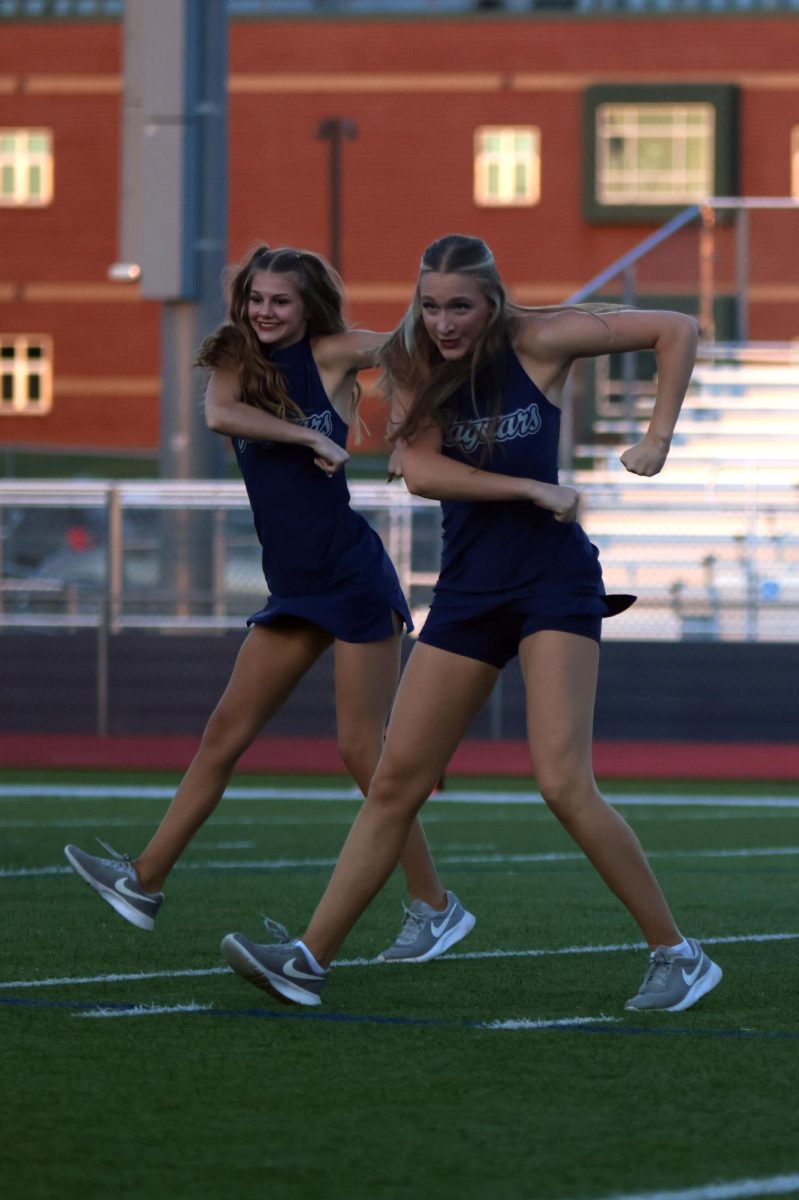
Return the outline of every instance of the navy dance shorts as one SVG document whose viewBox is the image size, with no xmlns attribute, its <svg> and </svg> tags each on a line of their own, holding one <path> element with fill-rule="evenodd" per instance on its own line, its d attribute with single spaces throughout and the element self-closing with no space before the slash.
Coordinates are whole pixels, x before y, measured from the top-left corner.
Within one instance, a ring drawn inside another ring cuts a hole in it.
<svg viewBox="0 0 799 1200">
<path fill-rule="evenodd" d="M 543 616 L 525 609 L 524 602 L 516 600 L 484 611 L 476 615 L 457 612 L 434 604 L 425 623 L 418 636 L 419 641 L 453 653 L 478 660 L 501 669 L 517 654 L 521 640 L 525 637 L 544 630 L 560 631 L 587 637 L 599 643 L 601 639 L 602 615 L 593 613 Z"/>
</svg>

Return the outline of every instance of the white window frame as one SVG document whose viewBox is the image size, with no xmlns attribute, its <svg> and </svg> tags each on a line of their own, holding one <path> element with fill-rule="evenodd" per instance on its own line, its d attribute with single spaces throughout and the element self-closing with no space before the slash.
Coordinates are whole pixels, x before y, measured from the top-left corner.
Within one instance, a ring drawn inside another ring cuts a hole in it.
<svg viewBox="0 0 799 1200">
<path fill-rule="evenodd" d="M 52 408 L 52 339 L 46 335 L 0 334 L 0 416 L 39 416 L 48 414 Z M 30 399 L 30 378 L 38 378 L 38 398 Z M 36 357 L 30 357 L 30 349 L 38 349 L 41 353 Z M 13 348 L 13 356 L 6 353 L 9 348 Z"/>
<path fill-rule="evenodd" d="M 541 145 L 540 128 L 533 126 L 482 126 L 475 130 L 474 141 L 474 203 L 483 207 L 531 206 L 540 201 Z M 499 140 L 499 148 L 489 148 L 486 144 L 489 138 Z M 529 140 L 529 147 L 520 147 L 516 144 L 521 137 Z M 522 172 L 523 186 L 518 188 L 519 171 Z"/>
<path fill-rule="evenodd" d="M 598 105 L 596 112 L 596 200 L 604 206 L 657 206 L 693 203 L 713 194 L 715 171 L 715 135 L 716 113 L 714 104 L 702 101 L 668 101 L 662 102 L 612 101 Z M 650 168 L 641 164 L 641 151 L 646 140 L 655 137 L 669 141 L 671 165 L 667 168 Z M 687 160 L 689 141 L 701 137 L 705 148 L 705 163 L 699 167 L 690 167 Z M 656 116 L 671 116 L 671 121 L 656 129 L 646 124 L 646 119 Z M 614 164 L 611 140 L 621 138 L 621 163 Z M 691 116 L 702 118 L 698 123 L 688 123 Z M 621 119 L 621 123 L 610 123 L 613 117 Z"/>
<path fill-rule="evenodd" d="M 51 130 L 44 128 L 13 128 L 1 127 L 0 132 L 0 207 L 44 207 L 52 203 L 54 186 L 53 151 L 53 138 Z M 31 189 L 31 175 L 36 169 L 40 174 L 40 188 L 38 192 Z M 32 148 L 32 140 L 42 138 L 46 141 L 43 148 Z M 10 173 L 11 179 L 11 190 L 5 190 L 5 180 Z M 8 148 L 2 144 L 7 139 L 13 143 Z"/>
</svg>

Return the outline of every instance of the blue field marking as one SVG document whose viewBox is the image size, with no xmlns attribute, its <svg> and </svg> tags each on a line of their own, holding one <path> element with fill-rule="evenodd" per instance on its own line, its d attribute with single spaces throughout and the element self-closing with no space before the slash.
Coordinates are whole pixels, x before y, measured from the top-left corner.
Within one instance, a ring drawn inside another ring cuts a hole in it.
<svg viewBox="0 0 799 1200">
<path fill-rule="evenodd" d="M 783 1041 L 799 1040 L 799 1030 L 711 1029 L 621 1024 L 622 1019 L 601 1015 L 597 1017 L 538 1019 L 523 1023 L 514 1019 L 515 1029 L 505 1022 L 465 1019 L 455 1021 L 437 1017 L 411 1017 L 328 1011 L 319 1012 L 292 1009 L 228 1008 L 200 1005 L 192 1002 L 176 1006 L 152 1005 L 150 1015 L 166 1015 L 171 1011 L 182 1016 L 307 1022 L 392 1027 L 458 1029 L 488 1033 L 503 1032 L 565 1032 L 624 1036 L 685 1037 L 737 1040 Z M 68 1010 L 73 1015 L 107 1012 L 122 1015 L 147 1015 L 148 1006 L 136 1003 L 97 1001 L 52 1001 L 10 996 L 0 998 L 0 1006 L 42 1010 Z M 656 1015 L 653 1020 L 661 1020 L 663 1015 Z"/>
</svg>

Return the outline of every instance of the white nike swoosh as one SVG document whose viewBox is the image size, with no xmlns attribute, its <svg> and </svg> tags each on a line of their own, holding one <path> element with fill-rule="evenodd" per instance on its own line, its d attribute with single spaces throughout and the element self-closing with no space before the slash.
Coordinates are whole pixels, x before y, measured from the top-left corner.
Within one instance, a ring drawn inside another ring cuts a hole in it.
<svg viewBox="0 0 799 1200">
<path fill-rule="evenodd" d="M 691 987 L 698 977 L 702 966 L 702 955 L 700 954 L 697 964 L 693 971 L 689 973 L 682 969 L 683 980 L 687 986 Z"/>
<path fill-rule="evenodd" d="M 436 925 L 435 921 L 431 921 L 431 931 L 435 937 L 439 937 L 448 927 L 451 923 L 454 914 L 449 914 L 440 926 Z"/>
<path fill-rule="evenodd" d="M 291 978 L 306 981 L 317 981 L 322 977 L 315 974 L 310 974 L 297 970 L 294 966 L 295 959 L 291 959 L 284 964 L 283 969 L 283 973 Z"/>
<path fill-rule="evenodd" d="M 128 886 L 125 877 L 120 877 L 115 881 L 114 890 L 127 897 L 135 900 L 157 905 L 158 901 L 156 897 L 151 897 L 132 890 Z"/>
</svg>

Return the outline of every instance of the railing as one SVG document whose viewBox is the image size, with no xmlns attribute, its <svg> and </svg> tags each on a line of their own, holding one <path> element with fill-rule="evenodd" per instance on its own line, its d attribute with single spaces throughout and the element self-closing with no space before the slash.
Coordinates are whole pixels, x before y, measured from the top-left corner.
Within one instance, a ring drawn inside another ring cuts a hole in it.
<svg viewBox="0 0 799 1200">
<path fill-rule="evenodd" d="M 750 237 L 749 214 L 757 210 L 783 210 L 799 212 L 799 199 L 783 197 L 711 197 L 701 202 L 687 207 L 656 231 L 587 282 L 563 302 L 569 304 L 585 303 L 616 280 L 620 281 L 623 304 L 636 305 L 638 294 L 636 268 L 654 251 L 665 245 L 675 234 L 696 222 L 700 223 L 697 270 L 699 319 L 703 337 L 710 342 L 715 338 L 714 302 L 716 293 L 714 273 L 717 213 L 728 212 L 735 213 L 735 289 L 737 322 L 736 339 L 744 343 L 748 336 L 749 246 Z"/>
<path fill-rule="evenodd" d="M 0 629 L 53 622 L 67 627 L 107 622 L 110 634 L 129 628 L 188 629 L 239 628 L 244 617 L 261 604 L 266 593 L 250 508 L 242 484 L 213 481 L 163 482 L 159 481 L 83 482 L 23 480 L 0 482 Z M 408 590 L 434 581 L 438 549 L 438 504 L 411 497 L 402 486 L 389 490 L 385 484 L 352 483 L 353 500 L 379 530 Z M 426 511 L 431 518 L 433 552 L 426 556 L 417 528 L 414 548 L 412 512 Z M 183 574 L 181 567 L 187 563 L 202 569 Z"/>
<path fill-rule="evenodd" d="M 3 558 L 0 562 L 0 630 L 96 628 L 102 638 L 135 629 L 179 633 L 242 628 L 244 618 L 263 604 L 266 592 L 246 494 L 239 483 L 54 482 L 44 481 L 0 481 L 0 526 Z M 799 641 L 799 521 L 795 482 L 771 483 L 774 461 L 760 471 L 743 457 L 738 465 L 742 482 L 727 483 L 729 463 L 707 463 L 701 481 L 680 483 L 636 479 L 620 468 L 579 484 L 584 506 L 583 525 L 601 552 L 608 591 L 636 591 L 641 601 L 622 621 L 608 623 L 608 637 L 676 641 L 695 634 L 704 612 L 713 611 L 705 636 L 734 640 Z M 395 565 L 418 622 L 425 618 L 441 557 L 439 504 L 411 496 L 401 484 L 351 484 L 353 503 L 378 530 Z M 179 568 L 182 561 L 205 564 L 202 586 L 196 573 L 184 579 Z M 799 475 L 794 460 L 784 470 Z"/>
<path fill-rule="evenodd" d="M 65 483 L 45 481 L 0 482 L 0 658 L 5 670 L 4 703 L 7 728 L 110 731 L 183 729 L 196 698 L 205 697 L 199 722 L 215 702 L 208 683 L 223 660 L 229 669 L 247 615 L 263 606 L 266 594 L 250 511 L 242 485 L 223 483 Z M 697 648 L 700 664 L 708 651 L 728 652 L 720 643 L 746 643 L 758 654 L 782 661 L 780 643 L 799 643 L 799 520 L 795 483 L 775 484 L 753 464 L 746 484 L 723 484 L 724 463 L 706 470 L 704 483 L 678 484 L 636 479 L 617 467 L 580 486 L 584 504 L 582 523 L 601 553 L 607 591 L 637 593 L 639 600 L 628 612 L 606 623 L 603 636 L 628 656 L 639 650 L 661 662 L 663 643 L 716 643 Z M 440 558 L 439 504 L 410 496 L 402 485 L 351 484 L 353 501 L 379 531 L 395 564 L 419 630 L 428 610 Z M 505 674 L 487 706 L 487 736 L 508 735 Z M 207 565 L 207 585 L 199 590 L 185 586 L 175 566 L 187 559 Z M 312 717 L 306 700 L 302 718 L 286 727 L 307 732 Z M 785 470 L 798 471 L 795 459 Z"/>
</svg>

